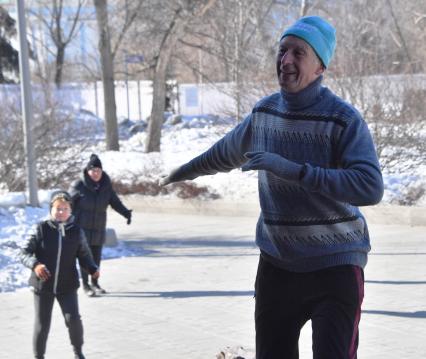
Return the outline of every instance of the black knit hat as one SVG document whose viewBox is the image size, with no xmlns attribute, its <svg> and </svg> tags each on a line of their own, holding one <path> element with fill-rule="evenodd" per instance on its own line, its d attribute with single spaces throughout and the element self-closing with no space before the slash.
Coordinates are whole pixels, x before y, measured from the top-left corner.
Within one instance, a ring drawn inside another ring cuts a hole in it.
<svg viewBox="0 0 426 359">
<path fill-rule="evenodd" d="M 86 166 L 87 171 L 88 170 L 92 168 L 101 168 L 102 170 L 102 164 L 99 158 L 96 154 L 92 154 L 90 157 L 89 161 Z"/>
<path fill-rule="evenodd" d="M 60 200 L 59 199 L 67 202 L 71 205 L 72 205 L 72 201 L 71 197 L 68 192 L 61 190 L 59 190 L 52 193 L 50 201 L 50 207 L 51 209 L 53 204 L 56 200 Z"/>
</svg>

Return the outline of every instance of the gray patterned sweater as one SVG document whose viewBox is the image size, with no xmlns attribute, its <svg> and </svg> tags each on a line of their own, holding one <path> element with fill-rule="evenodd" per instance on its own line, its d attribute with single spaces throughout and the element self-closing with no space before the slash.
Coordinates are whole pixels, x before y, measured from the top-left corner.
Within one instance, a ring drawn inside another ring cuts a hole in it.
<svg viewBox="0 0 426 359">
<path fill-rule="evenodd" d="M 299 272 L 305 272 L 338 265 L 350 264 L 362 267 L 366 265 L 370 244 L 367 223 L 357 207 L 379 203 L 383 194 L 383 181 L 374 145 L 366 123 L 355 109 L 321 85 L 322 76 L 299 93 L 292 94 L 281 91 L 259 101 L 249 116 L 208 150 L 181 167 L 188 180 L 198 176 L 226 172 L 239 167 L 248 160 L 244 155 L 248 151 L 264 151 L 276 153 L 290 161 L 285 178 L 275 176 L 271 172 L 260 170 L 258 176 L 258 186 L 261 211 L 256 230 L 256 242 L 261 251 L 269 261 L 287 270 Z"/>
</svg>

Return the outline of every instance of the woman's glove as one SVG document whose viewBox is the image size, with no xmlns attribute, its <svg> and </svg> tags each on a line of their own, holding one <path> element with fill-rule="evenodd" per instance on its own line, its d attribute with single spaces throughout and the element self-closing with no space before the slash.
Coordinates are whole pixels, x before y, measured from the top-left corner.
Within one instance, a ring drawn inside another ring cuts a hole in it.
<svg viewBox="0 0 426 359">
<path fill-rule="evenodd" d="M 128 210 L 128 211 L 125 216 L 125 217 L 127 220 L 127 225 L 130 225 L 131 224 L 132 214 L 132 210 Z"/>
</svg>

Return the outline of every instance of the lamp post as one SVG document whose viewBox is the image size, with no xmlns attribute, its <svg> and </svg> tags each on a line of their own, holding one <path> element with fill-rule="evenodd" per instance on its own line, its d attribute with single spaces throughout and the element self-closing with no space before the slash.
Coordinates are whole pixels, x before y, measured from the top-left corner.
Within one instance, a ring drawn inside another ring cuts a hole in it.
<svg viewBox="0 0 426 359">
<path fill-rule="evenodd" d="M 125 71 L 126 75 L 125 82 L 126 90 L 127 108 L 127 119 L 130 120 L 130 110 L 129 93 L 128 76 L 128 69 L 127 52 L 125 52 Z"/>
<path fill-rule="evenodd" d="M 126 83 L 127 105 L 128 119 L 130 119 L 130 109 L 128 79 L 128 64 L 134 64 L 141 63 L 145 60 L 144 59 L 143 55 L 139 54 L 128 54 L 126 51 L 125 56 L 125 61 Z M 141 120 L 141 113 L 140 92 L 140 85 L 138 81 L 138 98 L 139 116 Z"/>
<path fill-rule="evenodd" d="M 32 133 L 33 112 L 32 105 L 32 98 L 30 80 L 29 64 L 28 47 L 26 35 L 26 27 L 24 1 L 22 0 L 16 0 L 17 12 L 18 31 L 20 47 L 19 56 L 20 78 L 21 96 L 24 139 L 24 143 L 26 162 L 27 186 L 29 194 L 29 204 L 34 207 L 39 206 L 37 191 L 38 191 L 36 166 L 34 144 Z"/>
</svg>

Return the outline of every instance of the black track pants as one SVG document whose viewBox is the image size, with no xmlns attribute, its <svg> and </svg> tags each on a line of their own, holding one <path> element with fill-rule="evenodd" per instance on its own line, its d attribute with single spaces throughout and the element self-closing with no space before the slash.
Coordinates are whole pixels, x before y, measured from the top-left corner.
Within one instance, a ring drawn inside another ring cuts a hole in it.
<svg viewBox="0 0 426 359">
<path fill-rule="evenodd" d="M 256 359 L 299 359 L 298 341 L 301 329 L 308 320 L 312 320 L 313 340 L 313 359 L 357 359 L 358 333 L 364 284 L 363 271 L 360 267 L 349 265 L 338 266 L 307 273 L 298 273 L 290 272 L 274 266 L 261 256 L 259 263 L 255 287 L 255 293 Z"/>
</svg>

